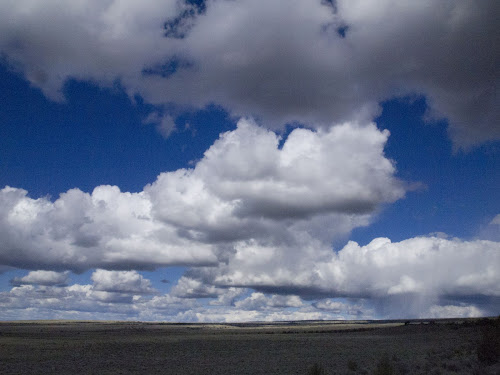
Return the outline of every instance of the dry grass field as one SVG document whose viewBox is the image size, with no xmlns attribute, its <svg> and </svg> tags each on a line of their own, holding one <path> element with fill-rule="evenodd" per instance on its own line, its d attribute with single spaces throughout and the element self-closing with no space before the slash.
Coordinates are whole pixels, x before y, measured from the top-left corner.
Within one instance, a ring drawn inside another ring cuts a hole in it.
<svg viewBox="0 0 500 375">
<path fill-rule="evenodd" d="M 279 324 L 172 324 L 129 322 L 83 322 L 61 321 L 0 322 L 0 374 L 133 374 L 302 374 L 494 374 L 500 373 L 498 358 L 498 340 L 500 336 L 498 320 L 481 321 L 465 320 L 458 321 L 445 320 L 432 322 L 414 321 L 406 325 L 402 322 L 294 322 Z"/>
</svg>

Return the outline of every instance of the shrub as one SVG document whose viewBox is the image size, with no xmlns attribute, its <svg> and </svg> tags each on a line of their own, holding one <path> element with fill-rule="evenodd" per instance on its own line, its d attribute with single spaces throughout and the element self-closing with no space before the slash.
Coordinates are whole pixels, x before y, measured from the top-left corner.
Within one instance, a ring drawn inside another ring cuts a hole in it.
<svg viewBox="0 0 500 375">
<path fill-rule="evenodd" d="M 355 361 L 351 360 L 349 360 L 347 364 L 348 369 L 352 371 L 356 371 L 358 369 L 358 365 Z"/>
<path fill-rule="evenodd" d="M 323 368 L 323 367 L 317 364 L 315 364 L 309 369 L 308 374 L 309 375 L 326 375 L 326 371 Z"/>
<path fill-rule="evenodd" d="M 405 375 L 409 373 L 410 371 L 408 364 L 405 363 L 401 361 L 395 364 L 395 369 L 394 373 L 400 375 Z"/>
<path fill-rule="evenodd" d="M 377 365 L 376 369 L 375 370 L 374 375 L 393 375 L 395 374 L 393 365 L 392 364 L 387 354 L 384 354 Z"/>
<path fill-rule="evenodd" d="M 459 366 L 455 363 L 451 362 L 453 363 L 447 363 L 446 366 L 447 369 L 454 372 L 458 372 L 460 370 Z"/>
<path fill-rule="evenodd" d="M 498 320 L 488 326 L 484 325 L 482 328 L 482 335 L 480 340 L 477 346 L 477 356 L 479 361 L 484 364 L 489 365 L 496 363 L 500 357 L 500 325 Z"/>
</svg>

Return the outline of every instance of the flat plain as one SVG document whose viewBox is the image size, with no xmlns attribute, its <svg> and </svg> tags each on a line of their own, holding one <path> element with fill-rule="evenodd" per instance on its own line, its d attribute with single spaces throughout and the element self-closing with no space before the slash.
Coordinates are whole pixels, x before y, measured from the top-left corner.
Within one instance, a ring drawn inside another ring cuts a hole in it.
<svg viewBox="0 0 500 375">
<path fill-rule="evenodd" d="M 38 321 L 0 322 L 0 374 L 193 374 L 309 374 L 316 363 L 327 374 L 495 374 L 500 373 L 499 363 L 482 364 L 478 359 L 477 347 L 487 331 L 495 330 L 494 335 L 498 334 L 498 324 L 469 320 L 425 321 L 290 322 L 282 323 L 210 324 L 186 324 L 131 322 Z"/>
</svg>

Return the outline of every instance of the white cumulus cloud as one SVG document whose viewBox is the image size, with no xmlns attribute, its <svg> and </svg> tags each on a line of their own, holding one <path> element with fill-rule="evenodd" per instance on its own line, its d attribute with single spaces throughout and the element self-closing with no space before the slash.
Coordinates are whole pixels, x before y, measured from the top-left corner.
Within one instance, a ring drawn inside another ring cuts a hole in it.
<svg viewBox="0 0 500 375">
<path fill-rule="evenodd" d="M 305 296 L 326 295 L 338 297 L 355 297 L 384 298 L 395 295 L 413 294 L 427 296 L 431 299 L 437 296 L 457 296 L 482 295 L 496 298 L 500 296 L 500 274 L 496 265 L 500 264 L 500 243 L 482 240 L 466 241 L 433 237 L 417 237 L 394 243 L 386 238 L 378 238 L 363 247 L 351 241 L 336 254 L 326 249 L 314 248 L 314 243 L 310 242 L 311 250 L 299 245 L 295 248 L 285 247 L 265 247 L 256 243 L 236 246 L 236 252 L 227 264 L 218 266 L 217 272 L 204 276 L 216 285 L 226 286 L 248 287 L 264 291 L 272 291 L 284 294 L 297 293 Z"/>
<path fill-rule="evenodd" d="M 93 281 L 93 289 L 97 291 L 102 291 L 120 293 L 143 294 L 150 294 L 155 292 L 150 281 L 146 279 L 136 271 L 110 271 L 101 269 L 97 269 L 91 276 L 91 280 Z"/>
<path fill-rule="evenodd" d="M 235 302 L 235 307 L 240 309 L 247 310 L 253 310 L 276 309 L 281 309 L 289 307 L 299 308 L 304 306 L 304 304 L 300 298 L 301 297 L 290 295 L 286 296 L 282 295 L 273 295 L 269 297 L 259 292 L 254 292 L 248 297 L 242 300 Z"/>
<path fill-rule="evenodd" d="M 53 202 L 47 198 L 30 198 L 25 190 L 9 187 L 0 190 L 0 261 L 3 265 L 31 269 L 73 270 L 78 271 L 92 268 L 113 269 L 151 269 L 167 265 L 215 266 L 243 246 L 256 250 L 263 244 L 270 248 L 303 245 L 303 251 L 315 252 L 322 247 L 310 244 L 328 242 L 335 238 L 348 235 L 353 228 L 368 224 L 380 205 L 404 197 L 406 186 L 394 176 L 396 171 L 392 162 L 385 157 L 383 149 L 389 135 L 387 131 L 379 131 L 373 124 L 361 125 L 347 123 L 324 130 L 295 129 L 279 146 L 280 139 L 275 133 L 260 127 L 250 120 L 241 120 L 236 130 L 222 134 L 193 168 L 163 173 L 140 193 L 121 192 L 117 186 L 98 186 L 90 194 L 77 189 L 68 190 Z M 263 260 L 268 252 L 259 250 Z M 319 252 L 329 252 L 326 247 Z"/>
<path fill-rule="evenodd" d="M 53 202 L 46 198 L 33 199 L 27 196 L 27 192 L 21 189 L 6 187 L 0 191 L 0 263 L 16 267 L 37 269 L 41 268 L 83 270 L 95 267 L 109 267 L 130 268 L 132 264 L 140 268 L 150 268 L 161 265 L 213 263 L 217 260 L 209 245 L 194 243 L 178 236 L 174 228 L 154 220 L 151 215 L 151 202 L 141 193 L 123 193 L 117 187 L 107 186 L 97 186 L 91 194 L 85 193 L 78 189 L 73 189 L 61 194 L 59 198 Z"/>
<path fill-rule="evenodd" d="M 20 285 L 48 285 L 46 286 L 55 285 L 65 285 L 68 281 L 68 276 L 69 272 L 58 272 L 52 271 L 38 270 L 29 272 L 26 276 L 20 277 L 16 277 L 11 280 L 11 284 L 19 286 Z"/>
</svg>

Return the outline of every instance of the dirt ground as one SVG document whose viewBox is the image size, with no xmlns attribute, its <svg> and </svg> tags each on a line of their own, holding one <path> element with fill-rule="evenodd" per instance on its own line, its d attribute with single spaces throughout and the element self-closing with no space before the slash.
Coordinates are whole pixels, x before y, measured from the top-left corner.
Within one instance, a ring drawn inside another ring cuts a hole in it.
<svg viewBox="0 0 500 375">
<path fill-rule="evenodd" d="M 385 373 L 402 374 L 500 374 L 499 364 L 482 365 L 478 360 L 477 349 L 485 329 L 494 329 L 477 323 L 465 321 L 413 322 L 406 325 L 402 322 L 317 322 L 274 324 L 241 324 L 233 325 L 171 324 L 128 322 L 0 322 L 0 374 L 191 374 L 307 374 L 315 363 L 321 366 L 327 374 L 371 374 L 384 370 L 381 361 L 385 363 Z"/>
</svg>

